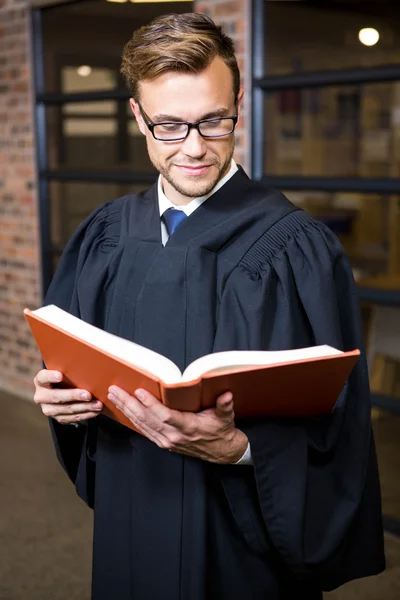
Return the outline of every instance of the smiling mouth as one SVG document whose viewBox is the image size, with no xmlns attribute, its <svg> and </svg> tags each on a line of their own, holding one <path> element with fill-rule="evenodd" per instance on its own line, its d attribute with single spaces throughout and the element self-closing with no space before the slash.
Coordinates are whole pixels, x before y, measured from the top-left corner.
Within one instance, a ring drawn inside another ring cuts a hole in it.
<svg viewBox="0 0 400 600">
<path fill-rule="evenodd" d="M 212 165 L 208 164 L 207 165 L 191 166 L 179 165 L 175 165 L 176 167 L 182 171 L 187 174 L 203 174 L 210 169 Z"/>
<path fill-rule="evenodd" d="M 209 164 L 205 164 L 203 165 L 198 165 L 194 166 L 190 165 L 176 165 L 177 167 L 191 169 L 197 169 L 206 168 L 212 166 Z"/>
</svg>

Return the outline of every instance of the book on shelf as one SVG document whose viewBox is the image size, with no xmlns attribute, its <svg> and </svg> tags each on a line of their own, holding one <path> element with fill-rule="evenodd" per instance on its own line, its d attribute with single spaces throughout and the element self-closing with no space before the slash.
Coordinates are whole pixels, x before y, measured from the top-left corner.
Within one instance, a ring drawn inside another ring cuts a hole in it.
<svg viewBox="0 0 400 600">
<path fill-rule="evenodd" d="M 143 346 L 105 331 L 85 322 L 54 305 L 50 305 L 34 310 L 25 309 L 24 313 L 47 368 L 62 372 L 71 385 L 87 390 L 104 404 L 104 414 L 135 430 L 131 422 L 107 399 L 109 385 L 115 385 L 134 395 L 135 389 L 144 388 L 172 409 L 195 412 L 213 407 L 218 396 L 227 391 L 233 392 L 235 417 L 303 417 L 330 414 L 337 399 L 360 355 L 359 349 L 344 352 L 327 345 L 323 345 L 297 349 L 272 351 L 230 351 L 208 354 L 190 363 L 183 372 L 168 358 Z"/>
</svg>

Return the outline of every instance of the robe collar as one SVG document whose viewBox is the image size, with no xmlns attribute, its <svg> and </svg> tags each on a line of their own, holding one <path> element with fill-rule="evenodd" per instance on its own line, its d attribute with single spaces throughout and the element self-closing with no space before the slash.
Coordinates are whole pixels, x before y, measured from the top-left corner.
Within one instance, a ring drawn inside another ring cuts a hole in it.
<svg viewBox="0 0 400 600">
<path fill-rule="evenodd" d="M 164 248 L 179 246 L 196 246 L 217 252 L 224 246 L 240 236 L 244 239 L 248 230 L 254 237 L 260 230 L 260 236 L 271 219 L 275 220 L 296 209 L 282 194 L 248 178 L 239 164 L 238 170 L 229 180 L 188 217 L 168 240 Z M 155 243 L 162 248 L 157 182 L 150 190 L 138 196 L 133 196 L 131 202 L 126 203 L 123 221 L 126 235 L 142 242 Z"/>
</svg>

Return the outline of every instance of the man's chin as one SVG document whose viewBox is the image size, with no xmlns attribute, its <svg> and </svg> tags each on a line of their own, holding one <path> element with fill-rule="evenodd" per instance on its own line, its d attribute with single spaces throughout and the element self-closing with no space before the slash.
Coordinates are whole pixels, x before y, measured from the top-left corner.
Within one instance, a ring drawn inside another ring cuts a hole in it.
<svg viewBox="0 0 400 600">
<path fill-rule="evenodd" d="M 207 184 L 198 182 L 194 185 L 174 185 L 175 189 L 182 195 L 192 199 L 199 197 L 209 194 L 215 187 L 216 183 L 212 182 Z"/>
<path fill-rule="evenodd" d="M 213 178 L 199 178 L 196 182 L 192 177 L 188 177 L 170 178 L 169 183 L 181 194 L 187 197 L 192 198 L 203 196 L 211 192 L 215 186 L 217 182 L 218 178 L 214 176 Z"/>
</svg>

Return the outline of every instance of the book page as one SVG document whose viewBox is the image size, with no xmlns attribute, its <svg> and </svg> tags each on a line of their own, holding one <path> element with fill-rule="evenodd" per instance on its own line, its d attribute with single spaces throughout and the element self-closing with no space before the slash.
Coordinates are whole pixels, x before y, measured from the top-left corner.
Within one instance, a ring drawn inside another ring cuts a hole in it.
<svg viewBox="0 0 400 600">
<path fill-rule="evenodd" d="M 230 351 L 215 353 L 199 358 L 189 365 L 184 372 L 182 377 L 182 381 L 192 381 L 203 375 L 212 371 L 235 369 L 248 366 L 263 366 L 288 362 L 292 362 L 307 359 L 342 354 L 342 352 L 328 345 L 322 345 L 311 347 L 291 350 L 273 351 Z"/>
<path fill-rule="evenodd" d="M 85 322 L 54 305 L 49 305 L 31 312 L 52 324 L 82 340 L 88 342 L 100 349 L 137 367 L 142 370 L 159 378 L 166 383 L 176 383 L 181 381 L 181 373 L 178 367 L 174 363 L 164 356 L 140 345 L 105 331 Z"/>
</svg>

